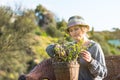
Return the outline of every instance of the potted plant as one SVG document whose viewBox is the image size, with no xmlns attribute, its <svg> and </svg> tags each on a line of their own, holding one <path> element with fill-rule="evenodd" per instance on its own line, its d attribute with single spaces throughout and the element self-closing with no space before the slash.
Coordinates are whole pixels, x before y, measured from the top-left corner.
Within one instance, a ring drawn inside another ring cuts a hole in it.
<svg viewBox="0 0 120 80">
<path fill-rule="evenodd" d="M 79 71 L 80 65 L 78 62 L 79 56 L 80 58 L 80 52 L 83 50 L 87 48 L 81 45 L 83 45 L 83 41 L 78 42 L 80 43 L 76 43 L 72 44 L 74 43 L 69 43 L 57 44 L 59 43 L 55 44 L 54 50 L 55 52 L 52 63 L 54 69 L 55 77 L 56 75 L 56 80 L 78 80 Z"/>
</svg>

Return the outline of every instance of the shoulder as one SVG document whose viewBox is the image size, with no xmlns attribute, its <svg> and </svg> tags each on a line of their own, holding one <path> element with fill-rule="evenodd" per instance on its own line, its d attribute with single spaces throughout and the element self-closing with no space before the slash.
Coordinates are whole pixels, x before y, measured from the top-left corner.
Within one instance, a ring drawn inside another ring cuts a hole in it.
<svg viewBox="0 0 120 80">
<path fill-rule="evenodd" d="M 98 42 L 91 40 L 90 43 L 90 49 L 95 50 L 95 51 L 98 50 L 102 50 L 101 46 Z"/>
<path fill-rule="evenodd" d="M 90 41 L 91 45 L 95 47 L 101 47 L 99 43 L 95 41 L 91 40 Z"/>
<path fill-rule="evenodd" d="M 97 56 L 95 57 L 100 56 L 104 56 L 103 50 L 102 49 L 99 43 L 94 41 L 91 41 L 91 44 L 93 44 L 89 50 L 93 55 L 94 57 Z"/>
</svg>

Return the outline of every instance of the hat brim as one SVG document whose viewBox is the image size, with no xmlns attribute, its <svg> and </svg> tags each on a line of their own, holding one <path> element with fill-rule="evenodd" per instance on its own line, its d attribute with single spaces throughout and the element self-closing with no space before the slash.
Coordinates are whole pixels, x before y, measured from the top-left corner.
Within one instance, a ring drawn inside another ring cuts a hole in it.
<svg viewBox="0 0 120 80">
<path fill-rule="evenodd" d="M 69 33 L 69 28 L 76 26 L 82 27 L 86 27 L 89 31 L 90 28 L 89 25 L 77 24 L 76 25 L 72 25 L 68 27 L 65 31 L 65 32 Z"/>
</svg>

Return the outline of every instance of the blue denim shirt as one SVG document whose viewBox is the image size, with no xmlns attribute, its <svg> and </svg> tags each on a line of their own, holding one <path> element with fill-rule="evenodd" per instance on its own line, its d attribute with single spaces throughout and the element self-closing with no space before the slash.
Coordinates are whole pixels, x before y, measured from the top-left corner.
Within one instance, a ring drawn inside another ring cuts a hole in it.
<svg viewBox="0 0 120 80">
<path fill-rule="evenodd" d="M 94 41 L 93 42 L 92 39 L 90 44 L 92 44 L 88 49 L 89 53 L 90 52 L 93 59 L 91 62 L 91 63 L 86 62 L 82 57 L 81 57 L 79 61 L 80 61 L 80 67 L 79 76 L 79 80 L 101 80 L 105 77 L 107 76 L 107 71 L 104 55 L 100 45 Z M 53 47 L 54 49 L 54 44 L 50 44 L 52 45 L 49 45 L 46 49 L 47 52 L 50 57 L 53 57 L 54 53 Z"/>
</svg>

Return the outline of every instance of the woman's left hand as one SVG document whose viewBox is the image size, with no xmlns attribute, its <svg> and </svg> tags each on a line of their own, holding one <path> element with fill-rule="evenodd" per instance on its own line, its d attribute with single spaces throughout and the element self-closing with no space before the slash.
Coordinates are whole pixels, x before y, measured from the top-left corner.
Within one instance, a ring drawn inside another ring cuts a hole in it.
<svg viewBox="0 0 120 80">
<path fill-rule="evenodd" d="M 91 62 L 92 58 L 90 52 L 89 52 L 85 50 L 81 52 L 81 55 L 84 60 L 88 62 Z"/>
</svg>

